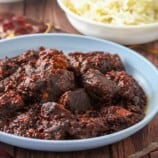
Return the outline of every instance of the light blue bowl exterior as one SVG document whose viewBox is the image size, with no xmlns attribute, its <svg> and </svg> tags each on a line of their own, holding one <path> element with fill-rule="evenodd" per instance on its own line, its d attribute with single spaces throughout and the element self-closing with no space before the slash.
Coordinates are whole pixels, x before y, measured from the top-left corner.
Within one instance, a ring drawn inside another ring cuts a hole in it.
<svg viewBox="0 0 158 158">
<path fill-rule="evenodd" d="M 12 39 L 2 40 L 0 42 L 0 58 L 4 58 L 6 56 L 15 56 L 22 53 L 24 51 L 30 49 L 37 49 L 42 46 L 49 48 L 54 48 L 63 50 L 66 53 L 76 51 L 93 51 L 97 50 L 110 52 L 119 54 L 124 63 L 129 74 L 131 74 L 139 83 L 144 89 L 149 99 L 149 104 L 147 109 L 147 113 L 144 119 L 140 122 L 128 128 L 118 132 L 111 134 L 103 136 L 93 138 L 78 140 L 62 140 L 58 141 L 50 140 L 45 140 L 26 138 L 9 134 L 0 131 L 0 141 L 6 143 L 20 147 L 25 148 L 37 150 L 48 151 L 73 151 L 89 149 L 98 147 L 110 144 L 121 140 L 133 134 L 142 128 L 150 122 L 156 114 L 158 110 L 158 72 L 156 68 L 148 61 L 143 57 L 132 50 L 118 44 L 108 41 L 90 37 L 80 35 L 60 34 L 37 34 L 35 35 L 20 36 Z"/>
</svg>

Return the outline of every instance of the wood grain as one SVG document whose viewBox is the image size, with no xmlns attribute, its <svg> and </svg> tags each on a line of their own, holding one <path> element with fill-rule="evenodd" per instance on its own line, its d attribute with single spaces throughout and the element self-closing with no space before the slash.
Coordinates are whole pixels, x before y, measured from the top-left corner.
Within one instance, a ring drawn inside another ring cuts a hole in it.
<svg viewBox="0 0 158 158">
<path fill-rule="evenodd" d="M 9 12 L 7 11 L 15 13 L 19 15 L 23 15 L 24 7 L 24 0 L 23 2 L 9 3 L 4 3 L 0 4 L 0 12 Z"/>
<path fill-rule="evenodd" d="M 2 149 L 8 152 L 9 154 L 14 155 L 15 155 L 15 149 L 16 151 L 15 147 L 2 143 L 0 143 L 0 149 Z M 1 157 L 0 156 L 0 158 L 1 158 Z"/>
<path fill-rule="evenodd" d="M 57 0 L 47 0 L 46 4 L 45 15 L 45 21 L 50 21 L 56 29 L 61 30 L 66 33 L 79 33 L 78 31 L 74 29 L 65 17 L 65 15 L 61 9 L 59 9 L 59 7 L 56 1 Z"/>
<path fill-rule="evenodd" d="M 28 18 L 32 18 L 36 20 L 43 21 L 44 19 L 44 14 L 46 2 L 46 0 L 39 0 L 41 1 L 35 0 L 25 0 L 24 5 L 24 15 L 28 17 Z"/>
<path fill-rule="evenodd" d="M 143 129 L 132 136 L 119 142 L 112 145 L 92 150 L 76 152 L 61 153 L 49 152 L 43 152 L 28 150 L 23 149 L 0 143 L 0 148 L 4 149 L 10 153 L 16 157 L 14 158 L 126 158 L 130 155 L 136 152 L 141 150 L 149 144 L 154 141 L 158 141 L 158 126 L 157 124 L 158 120 L 158 116 L 152 120 L 150 124 Z M 1 12 L 10 11 L 20 15 L 24 15 L 30 18 L 32 18 L 38 20 L 43 20 L 49 22 L 51 22 L 56 29 L 51 30 L 57 33 L 57 31 L 61 32 L 74 33 L 80 33 L 74 29 L 69 23 L 64 14 L 61 10 L 57 4 L 58 3 L 54 0 L 26 0 L 23 2 L 3 4 L 0 4 L 0 10 Z M 158 60 L 158 56 L 152 56 L 148 55 L 148 58 L 152 61 L 151 59 Z M 152 156 L 153 158 L 154 156 L 155 152 Z"/>
<path fill-rule="evenodd" d="M 90 158 L 94 158 L 94 154 L 95 156 L 95 158 L 110 158 L 109 155 L 110 155 L 109 152 L 108 147 L 105 147 L 103 148 L 92 150 L 76 152 L 67 152 L 63 153 L 43 152 L 35 151 L 20 149 L 20 148 L 15 150 L 17 151 L 16 154 L 16 158 L 88 158 L 86 157 Z"/>
</svg>

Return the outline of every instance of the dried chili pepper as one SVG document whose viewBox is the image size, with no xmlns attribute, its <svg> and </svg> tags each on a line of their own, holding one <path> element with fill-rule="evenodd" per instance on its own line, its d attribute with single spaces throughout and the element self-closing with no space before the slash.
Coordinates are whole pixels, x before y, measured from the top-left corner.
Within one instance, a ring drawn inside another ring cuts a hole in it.
<svg viewBox="0 0 158 158">
<path fill-rule="evenodd" d="M 27 34 L 36 33 L 46 33 L 50 32 L 51 28 L 52 27 L 50 23 L 39 22 L 32 19 L 29 19 L 23 16 L 18 16 L 14 14 L 10 13 L 1 13 L 0 16 L 0 39 L 9 38 L 11 38 L 17 35 Z"/>
</svg>

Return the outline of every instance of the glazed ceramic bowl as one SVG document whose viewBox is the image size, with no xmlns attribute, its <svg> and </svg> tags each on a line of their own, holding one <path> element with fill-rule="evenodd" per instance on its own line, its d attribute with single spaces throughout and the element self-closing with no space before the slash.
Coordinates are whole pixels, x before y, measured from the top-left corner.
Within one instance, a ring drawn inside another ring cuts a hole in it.
<svg viewBox="0 0 158 158">
<path fill-rule="evenodd" d="M 93 138 L 84 139 L 76 140 L 47 140 L 27 138 L 14 135 L 2 132 L 0 132 L 0 141 L 6 143 L 16 146 L 20 147 L 25 148 L 44 151 L 69 151 L 84 150 L 99 147 L 113 143 L 121 140 L 133 134 L 148 124 L 153 118 L 156 114 L 158 110 L 158 72 L 156 68 L 148 61 L 142 56 L 130 49 L 115 43 L 108 41 L 90 37 L 79 35 L 59 34 L 39 34 L 23 36 L 19 36 L 12 39 L 2 40 L 0 42 L 0 58 L 15 56 L 29 49 L 37 49 L 41 46 L 48 48 L 54 48 L 62 50 L 66 53 L 76 51 L 81 51 L 85 52 L 90 51 L 105 51 L 113 53 L 117 53 L 121 58 L 126 68 L 127 72 L 133 76 L 143 88 L 146 93 L 148 97 L 148 105 L 145 118 L 138 123 L 128 128 L 115 133 L 97 137 Z"/>
<path fill-rule="evenodd" d="M 80 32 L 86 35 L 94 36 L 97 37 L 109 40 L 122 44 L 129 45 L 136 44 L 140 44 L 150 42 L 155 40 L 158 39 L 158 23 L 140 25 L 130 26 L 119 26 L 110 24 L 106 24 L 92 21 L 84 18 L 75 14 L 72 12 L 64 5 L 63 0 L 58 0 L 58 3 L 59 5 L 65 13 L 69 21 L 72 25 L 75 28 Z"/>
</svg>

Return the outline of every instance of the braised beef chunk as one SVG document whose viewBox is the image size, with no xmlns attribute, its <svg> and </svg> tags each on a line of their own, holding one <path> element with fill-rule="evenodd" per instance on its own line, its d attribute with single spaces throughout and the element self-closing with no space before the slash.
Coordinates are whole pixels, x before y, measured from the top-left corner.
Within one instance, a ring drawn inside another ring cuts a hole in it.
<svg viewBox="0 0 158 158">
<path fill-rule="evenodd" d="M 125 68 L 120 58 L 117 54 L 111 54 L 100 51 L 93 51 L 95 52 L 90 52 L 85 54 L 80 52 L 77 52 L 69 54 L 70 58 L 70 61 L 71 67 L 77 75 L 78 77 L 81 72 L 81 74 L 85 72 L 89 69 L 96 69 L 103 73 L 105 73 L 109 71 L 114 70 L 118 71 L 125 70 Z"/>
<path fill-rule="evenodd" d="M 67 70 L 56 70 L 58 71 L 54 71 L 52 75 L 52 81 L 54 85 L 53 90 L 56 93 L 57 97 L 61 96 L 63 93 L 69 90 L 73 90 L 75 88 L 74 75 L 73 73 Z"/>
<path fill-rule="evenodd" d="M 46 102 L 48 103 L 44 103 L 41 108 L 41 116 L 45 118 L 49 118 L 51 121 L 54 117 L 55 119 L 60 118 L 64 118 L 68 117 L 67 118 L 71 117 L 71 113 L 67 110 L 64 108 L 62 104 L 59 104 L 55 102 Z"/>
<path fill-rule="evenodd" d="M 41 124 L 38 128 L 38 130 L 43 131 L 44 138 L 47 139 L 64 139 L 70 127 L 70 120 L 73 119 L 73 115 L 67 110 L 63 108 L 63 105 L 53 102 L 48 102 L 44 104 L 43 103 L 41 110 L 41 116 L 45 119 L 42 119 Z"/>
<path fill-rule="evenodd" d="M 113 71 L 109 72 L 105 75 L 107 79 L 111 80 L 115 82 L 119 88 L 118 95 L 123 98 L 125 98 L 120 100 L 123 101 L 121 100 L 125 101 L 128 105 L 129 102 L 135 105 L 141 106 L 142 108 L 146 105 L 146 101 L 147 99 L 145 94 L 143 90 L 132 76 L 128 75 L 125 71 L 119 71 L 121 72 L 116 71 Z"/>
<path fill-rule="evenodd" d="M 126 107 L 125 105 L 126 109 L 128 109 L 130 112 L 139 114 L 144 115 L 144 111 L 142 109 L 141 105 L 139 106 L 128 103 L 127 105 L 126 103 Z"/>
<path fill-rule="evenodd" d="M 120 70 L 125 70 L 123 63 L 121 61 L 120 57 L 118 55 L 114 54 L 115 55 L 103 52 L 99 52 L 97 51 L 95 52 L 91 52 L 87 55 L 86 59 L 82 62 L 81 67 L 81 72 L 84 72 L 91 68 L 96 69 L 103 73 L 105 73 L 111 70 L 122 71 Z"/>
<path fill-rule="evenodd" d="M 104 102 L 105 104 L 109 104 L 111 103 L 113 98 L 119 89 L 115 82 L 107 79 L 104 75 L 97 70 L 91 69 L 89 69 L 83 76 L 83 84 L 86 90 L 91 97 L 99 101 L 100 102 Z"/>
<path fill-rule="evenodd" d="M 6 58 L 5 59 L 1 59 L 0 62 L 0 80 L 4 79 L 4 78 L 9 76 L 10 75 L 15 72 L 18 67 L 18 65 L 16 61 L 16 59 L 12 59 Z"/>
<path fill-rule="evenodd" d="M 79 77 L 80 76 L 80 72 L 82 61 L 83 63 L 85 56 L 86 58 L 86 54 L 81 52 L 77 52 L 73 53 L 69 53 L 68 57 L 70 64 L 70 70 L 73 70 L 76 76 Z"/>
<path fill-rule="evenodd" d="M 59 103 L 60 101 L 60 104 L 64 105 L 65 108 L 75 113 L 83 113 L 87 111 L 87 109 L 89 109 L 91 104 L 90 101 L 90 99 L 86 92 L 83 88 L 79 89 L 78 89 L 74 91 L 68 91 L 64 93 L 61 97 Z"/>
<path fill-rule="evenodd" d="M 103 113 L 106 118 L 108 124 L 109 132 L 113 132 L 118 131 L 122 129 L 126 128 L 138 122 L 143 119 L 144 115 L 138 115 L 137 113 L 133 113 L 122 107 L 118 106 L 111 106 L 106 109 L 106 114 L 105 112 L 105 108 L 101 109 L 101 114 L 103 111 Z"/>
<path fill-rule="evenodd" d="M 11 86 L 15 86 L 16 88 L 17 84 L 15 83 L 19 82 L 20 79 L 24 73 L 24 72 L 29 74 L 32 68 L 33 68 L 32 65 L 37 62 L 36 61 L 38 57 L 38 55 L 36 51 L 30 50 L 25 52 L 21 55 L 13 58 L 9 58 L 1 59 L 0 62 L 0 85 L 4 85 L 8 86 L 8 83 Z M 9 83 L 12 82 L 13 80 L 13 83 Z M 1 87 L 0 90 L 1 92 Z"/>
<path fill-rule="evenodd" d="M 18 68 L 20 69 L 16 69 L 18 70 L 10 76 L 7 77 L 0 81 L 0 93 L 5 93 L 3 92 L 7 91 L 11 89 L 15 89 L 22 80 L 23 76 L 23 72 L 22 69 Z"/>
<path fill-rule="evenodd" d="M 84 117 L 86 118 L 79 118 L 79 121 L 73 120 L 69 123 L 71 123 L 70 128 L 69 132 L 68 130 L 70 136 L 75 139 L 82 139 L 87 138 L 94 137 L 102 135 L 107 134 L 108 128 L 107 124 L 105 124 L 104 120 L 101 118 L 94 118 L 86 117 L 88 118 Z"/>
<path fill-rule="evenodd" d="M 50 139 L 57 140 L 66 139 L 67 137 L 67 131 L 70 129 L 69 120 L 62 118 L 64 119 L 57 120 L 59 119 L 55 119 L 52 121 L 42 120 L 42 125 L 38 127 L 40 132 L 41 130 L 43 134 L 42 140 L 43 139 Z"/>
<path fill-rule="evenodd" d="M 29 50 L 16 57 L 1 59 L 0 62 L 0 130 L 9 133 L 21 136 L 34 138 L 55 140 L 68 139 L 81 139 L 105 135 L 114 132 L 124 129 L 138 122 L 144 118 L 146 105 L 147 105 L 147 97 L 143 90 L 137 82 L 132 76 L 128 75 L 122 62 L 119 56 L 115 54 L 111 54 L 97 51 L 93 52 L 85 53 L 80 52 L 70 53 L 66 56 L 62 51 L 54 49 L 47 49 L 42 47 L 37 51 L 33 50 Z"/>
<path fill-rule="evenodd" d="M 63 93 L 69 90 L 73 90 L 75 88 L 74 77 L 73 73 L 67 70 L 61 69 L 56 69 L 51 72 L 52 71 L 47 71 L 38 73 L 31 76 L 26 76 L 23 81 L 23 82 L 20 83 L 18 87 L 19 93 L 20 93 L 26 96 L 36 98 L 38 94 L 38 96 L 41 97 L 36 99 L 40 99 L 42 102 L 47 101 L 54 101 L 58 99 Z"/>
<path fill-rule="evenodd" d="M 19 94 L 23 95 L 23 96 L 25 99 L 30 98 L 32 99 L 37 97 L 37 95 L 40 96 L 41 94 L 41 89 L 42 91 L 44 86 L 45 88 L 46 84 L 45 78 L 40 78 L 38 74 L 34 74 L 36 75 L 29 76 L 25 76 L 22 82 L 18 85 L 17 90 Z"/>
<path fill-rule="evenodd" d="M 18 64 L 21 65 L 30 64 L 35 65 L 37 60 L 39 56 L 38 52 L 34 50 L 29 50 L 23 53 L 23 54 L 18 56 L 17 59 Z"/>
<path fill-rule="evenodd" d="M 24 103 L 22 97 L 19 95 L 14 91 L 11 91 L 11 90 L 7 92 L 0 96 L 0 118 L 2 117 L 6 117 L 6 115 L 9 115 L 13 113 L 17 110 L 25 108 L 24 107 Z"/>
<path fill-rule="evenodd" d="M 63 53 L 64 52 L 54 49 L 46 49 L 42 51 L 39 54 L 39 58 L 36 65 L 37 69 L 37 71 L 41 71 L 39 72 L 43 71 L 57 69 L 67 69 L 69 67 L 69 63 L 67 58 L 66 57 Z"/>
</svg>

